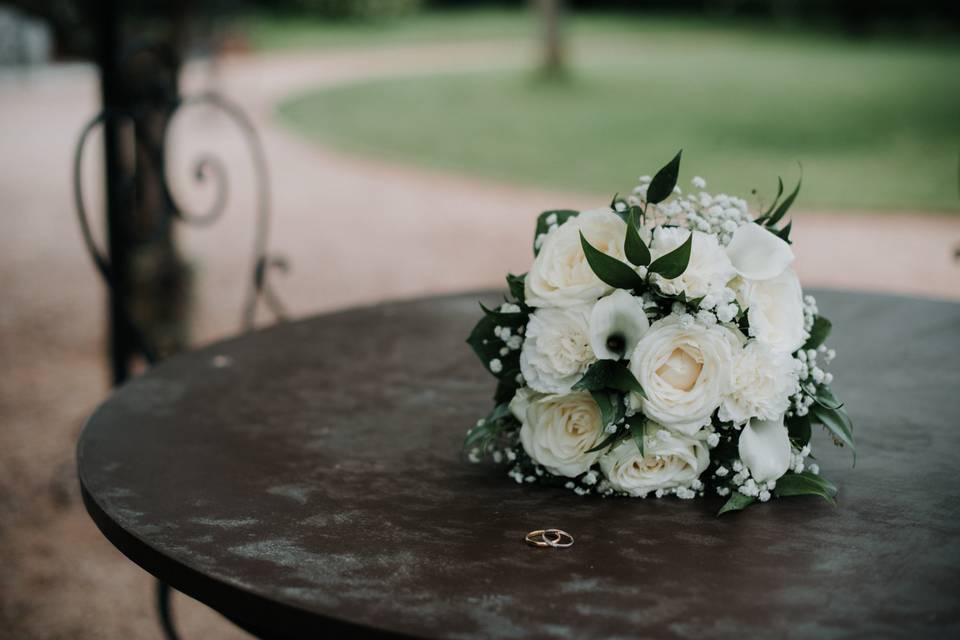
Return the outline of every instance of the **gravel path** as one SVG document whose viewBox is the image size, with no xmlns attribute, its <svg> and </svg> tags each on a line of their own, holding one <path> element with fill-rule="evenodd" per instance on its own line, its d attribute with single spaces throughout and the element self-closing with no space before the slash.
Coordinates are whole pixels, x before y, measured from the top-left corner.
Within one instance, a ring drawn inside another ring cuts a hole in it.
<svg viewBox="0 0 960 640">
<path fill-rule="evenodd" d="M 70 164 L 74 141 L 83 121 L 96 110 L 95 75 L 86 65 L 0 73 L 0 195 L 4 219 L 0 236 L 0 360 L 6 369 L 0 388 L 0 499 L 0 633 L 12 638 L 156 638 L 149 577 L 122 557 L 96 531 L 79 502 L 73 467 L 73 444 L 84 418 L 109 391 L 103 357 L 104 293 L 82 248 L 70 201 Z M 374 76 L 524 63 L 531 55 L 522 47 L 498 43 L 421 46 L 363 52 L 331 52 L 223 59 L 217 66 L 195 65 L 184 74 L 187 90 L 212 87 L 237 100 L 252 115 L 264 140 L 272 174 L 275 217 L 271 246 L 290 259 L 294 271 L 276 279 L 277 288 L 296 316 L 383 299 L 498 285 L 506 270 L 523 271 L 529 262 L 529 233 L 534 215 L 544 208 L 597 206 L 589 195 L 516 187 L 330 151 L 294 136 L 271 119 L 275 103 L 291 91 Z M 960 242 L 960 216 L 801 212 L 794 226 L 800 273 L 806 285 L 856 288 L 960 300 L 960 272 L 952 254 Z M 250 243 L 250 176 L 239 140 L 223 119 L 200 110 L 183 116 L 171 151 L 183 159 L 199 149 L 223 150 L 233 181 L 233 208 L 216 229 L 184 232 L 184 247 L 197 269 L 196 337 L 199 343 L 235 332 L 248 256 L 241 251 Z M 244 637 L 206 608 L 180 596 L 175 603 L 186 638 Z M 91 152 L 85 178 L 94 212 L 99 205 L 99 156 Z M 173 182 L 189 201 L 201 197 L 185 179 L 186 169 Z"/>
</svg>

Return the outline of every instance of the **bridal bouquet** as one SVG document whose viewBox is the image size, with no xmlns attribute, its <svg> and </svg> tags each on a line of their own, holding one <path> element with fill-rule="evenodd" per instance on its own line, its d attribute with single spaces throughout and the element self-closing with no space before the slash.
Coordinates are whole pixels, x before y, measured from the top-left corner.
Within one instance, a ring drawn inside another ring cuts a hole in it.
<svg viewBox="0 0 960 640">
<path fill-rule="evenodd" d="M 706 193 L 703 179 L 693 177 L 694 192 L 684 195 L 677 186 L 680 153 L 652 178 L 644 176 L 628 198 L 614 198 L 609 207 L 587 211 L 553 210 L 539 215 L 533 246 L 535 258 L 527 274 L 506 277 L 511 297 L 497 308 L 487 309 L 467 341 L 498 382 L 492 411 L 468 432 L 464 448 L 473 463 L 487 456 L 506 467 L 516 483 L 555 483 L 581 494 L 692 498 L 712 494 L 728 498 L 720 514 L 777 497 L 812 494 L 832 502 L 837 490 L 809 459 L 812 428 L 820 424 L 838 445 L 854 446 L 851 421 L 831 389 L 832 375 L 825 370 L 836 354 L 824 345 L 832 324 L 819 313 L 813 296 L 804 296 L 792 266 L 791 223 L 781 224 L 801 185 L 784 198 L 782 180 L 773 203 L 755 220 L 741 198 Z"/>
</svg>

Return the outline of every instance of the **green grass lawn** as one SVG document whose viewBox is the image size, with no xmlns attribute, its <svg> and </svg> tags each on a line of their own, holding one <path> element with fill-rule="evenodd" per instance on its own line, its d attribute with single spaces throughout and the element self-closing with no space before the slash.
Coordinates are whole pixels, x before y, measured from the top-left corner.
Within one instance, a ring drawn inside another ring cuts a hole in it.
<svg viewBox="0 0 960 640">
<path fill-rule="evenodd" d="M 849 41 L 837 37 L 774 32 L 748 27 L 662 20 L 605 18 L 582 19 L 572 25 L 572 71 L 567 81 L 543 81 L 530 68 L 370 81 L 292 97 L 278 108 L 283 121 L 302 133 L 338 147 L 497 179 L 593 192 L 606 196 L 630 189 L 639 174 L 653 172 L 681 146 L 685 149 L 684 182 L 695 174 L 705 177 L 711 190 L 747 195 L 753 187 L 768 193 L 779 174 L 792 184 L 803 164 L 804 186 L 799 204 L 806 207 L 960 210 L 960 81 L 960 48 L 947 45 L 885 41 Z M 439 28 L 428 20 L 409 31 L 425 41 L 452 34 L 452 27 Z M 463 28 L 480 38 L 505 17 L 492 13 L 486 23 L 476 18 Z M 522 19 L 508 36 L 519 37 L 531 26 Z"/>
</svg>

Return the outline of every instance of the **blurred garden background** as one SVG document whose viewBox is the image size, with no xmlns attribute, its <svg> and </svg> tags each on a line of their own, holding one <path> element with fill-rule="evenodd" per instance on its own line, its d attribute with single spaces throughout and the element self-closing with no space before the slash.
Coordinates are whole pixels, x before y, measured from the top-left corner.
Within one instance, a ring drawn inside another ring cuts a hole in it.
<svg viewBox="0 0 960 640">
<path fill-rule="evenodd" d="M 127 51 L 146 41 L 167 41 L 176 55 L 174 88 L 184 96 L 215 92 L 243 109 L 258 133 L 266 155 L 273 217 L 268 244 L 291 265 L 271 281 L 292 318 L 387 299 L 502 286 L 502 273 L 527 269 L 534 217 L 543 209 L 600 207 L 684 148 L 682 188 L 696 175 L 706 178 L 709 191 L 743 195 L 756 208 L 771 199 L 780 176 L 789 187 L 802 176 L 803 187 L 794 208 L 793 237 L 803 284 L 960 301 L 960 5 L 929 0 L 724 0 L 465 2 L 446 0 L 322 0 L 167 2 L 116 3 Z M 84 248 L 75 214 L 72 164 L 80 130 L 101 108 L 96 56 L 99 3 L 69 0 L 0 1 L 0 359 L 6 370 L 0 389 L 0 638 L 156 638 L 151 579 L 105 541 L 86 515 L 77 492 L 72 450 L 83 421 L 110 391 L 106 290 Z M 164 169 L 176 199 L 199 211 L 218 199 L 214 179 L 197 180 L 194 160 L 212 153 L 230 180 L 224 217 L 211 227 L 178 226 L 165 238 L 163 262 L 148 241 L 137 245 L 133 264 L 145 326 L 170 340 L 171 352 L 235 334 L 250 272 L 249 248 L 255 229 L 255 177 L 244 141 L 223 113 L 201 107 L 178 113 L 170 123 Z M 97 246 L 105 247 L 103 140 L 97 131 L 81 157 L 80 182 Z M 203 607 L 179 595 L 174 604 L 185 637 L 234 638 L 242 635 Z M 136 76 L 148 85 L 155 79 L 149 69 Z M 259 325 L 272 321 L 261 308 Z"/>
</svg>

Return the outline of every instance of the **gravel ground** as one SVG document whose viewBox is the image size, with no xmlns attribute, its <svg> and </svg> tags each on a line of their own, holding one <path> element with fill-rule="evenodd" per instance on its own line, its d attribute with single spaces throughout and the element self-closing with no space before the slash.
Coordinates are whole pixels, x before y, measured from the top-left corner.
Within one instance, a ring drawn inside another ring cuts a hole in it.
<svg viewBox="0 0 960 640">
<path fill-rule="evenodd" d="M 86 65 L 0 72 L 0 203 L 3 219 L 0 234 L 0 358 L 5 370 L 0 387 L 0 615 L 0 636 L 15 638 L 158 638 L 152 610 L 152 580 L 103 539 L 82 509 L 75 480 L 73 446 L 84 419 L 110 391 L 104 357 L 104 292 L 81 245 L 70 198 L 70 163 L 76 134 L 96 108 L 95 75 Z M 589 207 L 598 204 L 587 195 L 513 187 L 329 151 L 302 140 L 273 123 L 272 106 L 291 90 L 383 74 L 421 73 L 439 69 L 516 64 L 529 56 L 522 47 L 480 44 L 409 47 L 371 52 L 333 52 L 226 58 L 216 65 L 196 64 L 185 72 L 187 90 L 212 87 L 237 100 L 252 115 L 264 140 L 272 174 L 275 217 L 271 246 L 291 260 L 293 271 L 275 280 L 281 295 L 296 316 L 380 300 L 498 285 L 506 270 L 523 271 L 529 260 L 528 232 L 536 212 L 551 207 Z M 960 242 L 960 216 L 801 212 L 794 227 L 800 274 L 806 285 L 863 289 L 960 300 L 960 271 L 953 255 Z M 236 332 L 250 239 L 252 191 L 240 140 L 221 117 L 198 110 L 179 121 L 171 150 L 184 159 L 201 149 L 221 149 L 234 179 L 230 213 L 215 229 L 184 232 L 183 246 L 198 274 L 194 333 L 198 344 Z M 185 637 L 236 638 L 245 636 L 203 606 L 181 596 L 174 602 Z M 91 209 L 99 211 L 99 159 L 91 152 L 85 175 Z M 173 183 L 190 203 L 204 200 L 185 179 L 186 170 Z"/>
</svg>

